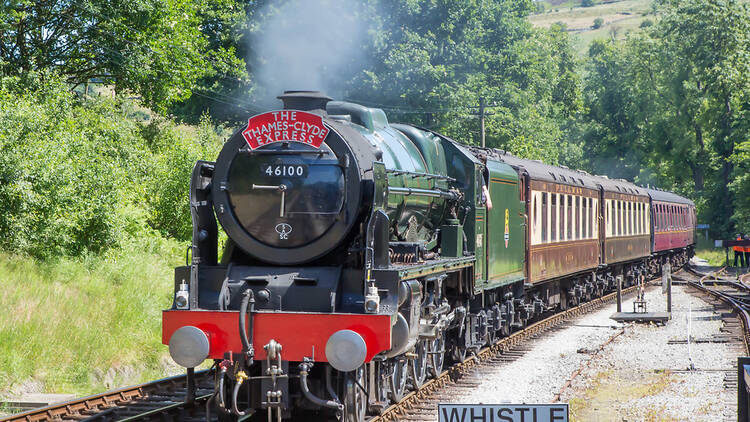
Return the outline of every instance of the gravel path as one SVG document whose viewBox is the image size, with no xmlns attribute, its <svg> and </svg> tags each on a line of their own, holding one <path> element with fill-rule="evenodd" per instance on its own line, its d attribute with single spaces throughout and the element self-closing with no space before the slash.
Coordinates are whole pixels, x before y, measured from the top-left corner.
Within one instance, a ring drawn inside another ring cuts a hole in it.
<svg viewBox="0 0 750 422">
<path fill-rule="evenodd" d="M 724 389 L 725 374 L 734 374 L 737 357 L 744 352 L 735 344 L 710 342 L 693 343 L 725 334 L 720 331 L 723 324 L 720 313 L 703 300 L 687 292 L 687 287 L 673 286 L 673 318 L 664 326 L 649 324 L 620 324 L 608 318 L 617 310 L 614 304 L 577 319 L 528 344 L 529 351 L 516 360 L 502 365 L 486 375 L 486 381 L 474 389 L 456 396 L 453 403 L 550 403 L 559 392 L 561 402 L 570 402 L 571 420 L 584 421 L 699 421 L 736 420 L 736 389 Z M 645 293 L 649 311 L 666 311 L 666 297 L 659 288 L 651 288 Z M 623 311 L 633 310 L 632 298 L 623 302 Z M 569 386 L 563 387 L 573 374 L 583 368 Z M 692 342 L 686 343 L 689 324 Z M 696 370 L 690 371 L 691 363 Z"/>
</svg>

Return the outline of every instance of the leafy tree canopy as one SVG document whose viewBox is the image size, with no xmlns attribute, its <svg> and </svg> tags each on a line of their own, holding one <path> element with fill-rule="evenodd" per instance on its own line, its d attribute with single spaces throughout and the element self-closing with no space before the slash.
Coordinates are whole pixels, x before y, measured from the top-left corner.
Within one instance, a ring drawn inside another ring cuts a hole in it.
<svg viewBox="0 0 750 422">
<path fill-rule="evenodd" d="M 80 84 L 94 78 L 113 85 L 119 90 L 131 91 L 142 96 L 147 104 L 160 108 L 174 101 L 189 98 L 197 80 L 225 71 L 236 76 L 244 73 L 241 59 L 234 54 L 233 45 L 221 42 L 226 25 L 244 18 L 244 10 L 231 0 L 208 1 L 204 0 L 9 0 L 0 5 L 0 72 L 5 75 L 20 74 L 34 70 L 54 70 L 67 78 L 70 83 Z"/>
<path fill-rule="evenodd" d="M 588 71 L 584 89 L 587 112 L 583 138 L 587 149 L 593 152 L 588 159 L 593 170 L 679 190 L 696 199 L 702 220 L 711 224 L 716 234 L 726 236 L 732 231 L 733 219 L 747 221 L 748 208 L 736 214 L 735 207 L 746 203 L 738 193 L 745 192 L 743 164 L 737 146 L 748 139 L 750 107 L 750 12 L 746 3 L 730 0 L 684 0 L 667 2 L 657 23 L 624 42 L 596 42 L 590 47 Z"/>
</svg>

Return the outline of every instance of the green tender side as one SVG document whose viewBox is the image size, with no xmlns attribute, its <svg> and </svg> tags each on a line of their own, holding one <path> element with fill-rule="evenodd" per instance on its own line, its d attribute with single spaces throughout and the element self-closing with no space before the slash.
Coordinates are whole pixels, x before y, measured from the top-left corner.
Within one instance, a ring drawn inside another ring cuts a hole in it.
<svg viewBox="0 0 750 422">
<path fill-rule="evenodd" d="M 487 165 L 490 172 L 489 191 L 493 206 L 487 213 L 485 246 L 487 253 L 487 279 L 483 285 L 484 289 L 493 288 L 515 282 L 524 278 L 524 272 L 523 268 L 525 249 L 524 206 L 520 200 L 519 177 L 515 170 L 505 163 L 488 160 Z"/>
</svg>

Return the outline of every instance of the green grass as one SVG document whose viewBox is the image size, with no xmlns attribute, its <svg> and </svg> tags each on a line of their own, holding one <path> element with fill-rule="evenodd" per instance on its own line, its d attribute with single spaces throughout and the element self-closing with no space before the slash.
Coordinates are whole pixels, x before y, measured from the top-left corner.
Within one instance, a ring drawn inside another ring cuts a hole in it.
<svg viewBox="0 0 750 422">
<path fill-rule="evenodd" d="M 166 347 L 161 344 L 160 328 L 161 310 L 170 306 L 173 281 L 173 267 L 184 259 L 184 246 L 154 237 L 139 244 L 131 244 L 102 256 L 60 259 L 50 262 L 40 262 L 27 257 L 0 254 L 0 319 L 0 395 L 36 392 L 86 394 L 156 378 L 180 371 L 169 359 Z"/>
<path fill-rule="evenodd" d="M 600 3 L 590 7 L 580 7 L 580 1 L 568 2 L 552 5 L 548 2 L 544 5 L 546 11 L 529 17 L 530 22 L 534 25 L 540 27 L 548 27 L 559 22 L 566 24 L 568 30 L 572 31 L 576 49 L 579 55 L 585 55 L 591 42 L 597 39 L 611 38 L 622 39 L 626 37 L 628 33 L 639 31 L 641 22 L 645 19 L 655 20 L 654 15 L 648 15 L 652 9 L 652 0 L 625 0 L 609 3 Z M 604 24 L 598 29 L 592 29 L 594 20 L 600 17 L 604 20 Z"/>
<path fill-rule="evenodd" d="M 725 265 L 726 256 L 724 248 L 718 248 L 714 247 L 713 240 L 710 239 L 706 240 L 705 236 L 700 230 L 697 237 L 696 252 L 696 256 L 706 260 L 712 266 L 720 267 Z M 730 250 L 730 259 L 734 258 Z"/>
</svg>

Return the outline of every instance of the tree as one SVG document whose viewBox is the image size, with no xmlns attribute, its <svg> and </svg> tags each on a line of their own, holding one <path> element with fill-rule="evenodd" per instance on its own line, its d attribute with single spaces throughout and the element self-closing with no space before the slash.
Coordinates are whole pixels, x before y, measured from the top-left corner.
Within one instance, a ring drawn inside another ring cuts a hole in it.
<svg viewBox="0 0 750 422">
<path fill-rule="evenodd" d="M 590 72 L 586 80 L 585 96 L 590 112 L 588 126 L 584 136 L 587 146 L 597 151 L 589 163 L 599 169 L 612 165 L 595 156 L 627 157 L 610 168 L 646 182 L 658 182 L 662 186 L 690 194 L 698 202 L 700 218 L 710 224 L 716 236 L 727 236 L 732 230 L 733 221 L 740 221 L 733 208 L 746 202 L 743 173 L 735 168 L 744 155 L 735 153 L 737 144 L 748 139 L 750 104 L 750 15 L 746 3 L 716 0 L 707 1 L 686 0 L 667 3 L 663 16 L 656 24 L 621 44 L 614 41 L 592 44 Z M 652 170 L 645 174 L 637 170 L 644 166 Z"/>
<path fill-rule="evenodd" d="M 233 8 L 241 12 L 233 1 L 206 2 L 187 0 L 129 0 L 119 1 L 97 0 L 65 0 L 53 1 L 11 0 L 0 5 L 0 72 L 5 75 L 23 74 L 35 70 L 55 70 L 66 77 L 71 84 L 82 84 L 95 77 L 115 86 L 118 91 L 131 91 L 142 96 L 147 104 L 161 108 L 173 101 L 190 97 L 192 85 L 199 79 L 239 61 L 228 49 L 209 50 L 212 46 L 202 28 L 208 22 L 202 18 L 223 16 L 215 11 L 222 10 L 231 15 Z"/>
<path fill-rule="evenodd" d="M 575 114 L 580 106 L 580 89 L 575 56 L 568 35 L 557 26 L 550 29 L 534 29 L 526 19 L 533 8 L 532 2 L 510 0 L 491 2 L 464 0 L 452 2 L 382 2 L 376 9 L 389 19 L 379 21 L 375 37 L 368 46 L 369 66 L 349 84 L 349 97 L 371 105 L 384 107 L 391 120 L 412 122 L 441 131 L 463 142 L 479 144 L 479 121 L 473 114 L 481 96 L 494 106 L 486 124 L 488 146 L 504 148 L 523 156 L 559 162 L 565 120 Z"/>
</svg>

